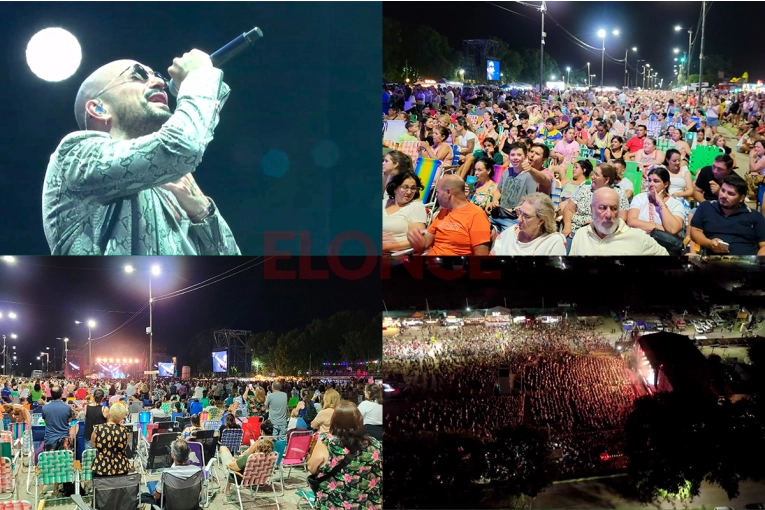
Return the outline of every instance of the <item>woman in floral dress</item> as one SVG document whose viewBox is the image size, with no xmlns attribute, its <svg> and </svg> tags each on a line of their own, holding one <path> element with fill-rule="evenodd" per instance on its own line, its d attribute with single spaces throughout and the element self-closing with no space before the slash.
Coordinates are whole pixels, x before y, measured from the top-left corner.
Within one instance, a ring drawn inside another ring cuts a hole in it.
<svg viewBox="0 0 765 510">
<path fill-rule="evenodd" d="M 309 471 L 320 478 L 321 484 L 316 494 L 316 508 L 320 510 L 337 509 L 361 509 L 382 510 L 382 447 L 380 442 L 365 433 L 363 418 L 356 405 L 352 401 L 343 400 L 336 407 L 331 420 L 329 434 L 320 437 L 308 462 Z M 352 459 L 330 478 L 323 478 L 348 455 L 353 455 Z"/>
</svg>

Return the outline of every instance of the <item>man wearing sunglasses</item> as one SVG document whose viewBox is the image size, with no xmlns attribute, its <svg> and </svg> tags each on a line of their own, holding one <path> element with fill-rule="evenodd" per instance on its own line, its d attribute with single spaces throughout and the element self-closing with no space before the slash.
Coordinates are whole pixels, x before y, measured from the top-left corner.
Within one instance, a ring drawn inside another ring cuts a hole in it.
<svg viewBox="0 0 765 510">
<path fill-rule="evenodd" d="M 228 226 L 212 200 L 203 194 L 192 175 L 200 163 L 219 120 L 219 113 L 231 90 L 222 80 L 222 72 L 214 68 L 209 56 L 197 49 L 174 60 L 168 71 L 179 90 L 175 114 L 168 106 L 167 81 L 161 74 L 132 60 L 116 61 L 99 68 L 82 83 L 75 101 L 75 114 L 80 130 L 65 137 L 51 158 L 46 174 L 43 193 L 43 218 L 46 237 L 53 255 L 239 255 L 240 251 Z"/>
</svg>

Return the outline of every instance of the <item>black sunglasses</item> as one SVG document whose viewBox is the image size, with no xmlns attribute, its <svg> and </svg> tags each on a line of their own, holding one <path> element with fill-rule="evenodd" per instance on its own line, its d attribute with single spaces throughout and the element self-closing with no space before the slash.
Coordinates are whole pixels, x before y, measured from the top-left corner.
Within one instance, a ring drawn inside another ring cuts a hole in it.
<svg viewBox="0 0 765 510">
<path fill-rule="evenodd" d="M 95 99 L 105 92 L 114 82 L 127 73 L 131 76 L 135 77 L 143 81 L 148 81 L 150 74 L 141 64 L 134 64 L 126 69 L 116 77 L 97 93 L 92 97 Z M 153 70 L 151 74 L 162 80 L 165 90 L 167 87 L 169 80 L 160 73 Z"/>
</svg>

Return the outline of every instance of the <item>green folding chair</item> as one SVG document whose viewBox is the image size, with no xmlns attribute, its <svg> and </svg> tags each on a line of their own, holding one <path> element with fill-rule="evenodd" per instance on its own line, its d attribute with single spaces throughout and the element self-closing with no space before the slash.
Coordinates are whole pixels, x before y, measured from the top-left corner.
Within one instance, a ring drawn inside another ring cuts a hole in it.
<svg viewBox="0 0 765 510">
<path fill-rule="evenodd" d="M 203 407 L 203 409 L 209 406 L 209 398 L 202 398 L 201 401 L 200 401 Z"/>
<path fill-rule="evenodd" d="M 97 452 L 96 448 L 91 448 L 83 451 L 81 465 L 81 469 L 82 473 L 81 477 L 82 481 L 92 481 L 93 475 L 92 465 L 95 459 Z"/>
<path fill-rule="evenodd" d="M 73 451 L 68 450 L 60 450 L 56 451 L 41 452 L 38 459 L 37 468 L 37 474 L 35 478 L 35 508 L 39 508 L 39 502 L 41 490 L 43 486 L 69 482 L 74 482 L 75 478 Z"/>
<path fill-rule="evenodd" d="M 291 397 L 288 403 L 289 407 L 293 408 L 296 407 L 297 404 L 299 400 L 297 397 Z"/>
</svg>

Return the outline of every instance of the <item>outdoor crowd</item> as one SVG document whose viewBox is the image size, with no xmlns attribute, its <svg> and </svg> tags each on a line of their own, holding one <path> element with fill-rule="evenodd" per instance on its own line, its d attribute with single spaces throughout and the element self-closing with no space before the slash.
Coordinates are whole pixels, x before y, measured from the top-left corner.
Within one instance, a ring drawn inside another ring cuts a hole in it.
<svg viewBox="0 0 765 510">
<path fill-rule="evenodd" d="M 152 422 L 171 420 L 186 424 L 169 450 L 175 463 L 168 471 L 184 480 L 198 472 L 199 468 L 188 464 L 190 442 L 203 430 L 202 416 L 209 421 L 221 421 L 216 436 L 218 443 L 226 429 L 243 429 L 241 417 L 260 418 L 260 434 L 252 439 L 246 452 L 231 451 L 219 444 L 222 469 L 243 474 L 250 454 L 267 455 L 274 451 L 274 442 L 288 440 L 292 430 L 308 430 L 314 435 L 307 464 L 309 472 L 321 478 L 320 488 L 315 494 L 317 503 L 329 506 L 357 505 L 363 508 L 381 508 L 382 458 L 382 388 L 376 384 L 366 384 L 363 380 L 323 381 L 300 378 L 280 378 L 276 380 L 209 379 L 199 380 L 162 379 L 152 388 L 142 380 L 60 379 L 35 380 L 16 378 L 4 381 L 1 393 L 4 409 L 13 422 L 24 421 L 28 426 L 45 423 L 45 437 L 37 452 L 72 448 L 80 426 L 70 427 L 71 420 L 84 421 L 85 447 L 97 449 L 93 467 L 94 477 L 125 475 L 135 470 L 130 460 L 128 424 L 133 413 L 150 412 Z M 158 501 L 162 496 L 162 484 L 150 485 L 149 492 Z M 228 483 L 223 492 L 229 502 L 239 501 Z M 341 462 L 342 468 L 332 469 Z M 349 462 L 342 463 L 349 454 Z"/>
<path fill-rule="evenodd" d="M 598 95 L 593 91 L 550 91 L 541 97 L 534 91 L 505 91 L 499 88 L 431 87 L 383 86 L 383 120 L 405 120 L 405 130 L 396 140 L 384 139 L 383 174 L 383 251 L 396 254 L 409 252 L 438 256 L 459 255 L 679 255 L 688 253 L 765 255 L 765 218 L 757 210 L 765 185 L 765 95 L 705 92 L 699 105 L 697 95 L 670 91 L 631 91 Z M 727 122 L 739 141 L 731 148 L 717 126 Z M 737 168 L 732 151 L 749 154 L 748 168 Z"/>
<path fill-rule="evenodd" d="M 426 328 L 411 330 L 383 339 L 385 381 L 407 398 L 403 410 L 386 413 L 385 428 L 388 434 L 399 430 L 458 433 L 488 440 L 497 429 L 524 423 L 549 429 L 552 441 L 564 440 L 577 447 L 561 457 L 560 462 L 567 469 L 576 470 L 594 461 L 603 450 L 602 437 L 587 432 L 602 432 L 620 429 L 636 395 L 625 362 L 613 355 L 612 347 L 596 330 L 578 322 L 565 320 L 556 324 L 537 324 L 485 327 L 467 326 L 457 329 Z M 522 395 L 499 396 L 497 387 L 499 367 L 509 366 L 511 374 L 516 374 L 515 389 L 524 391 Z"/>
</svg>

